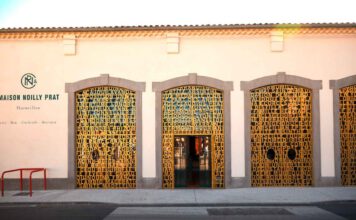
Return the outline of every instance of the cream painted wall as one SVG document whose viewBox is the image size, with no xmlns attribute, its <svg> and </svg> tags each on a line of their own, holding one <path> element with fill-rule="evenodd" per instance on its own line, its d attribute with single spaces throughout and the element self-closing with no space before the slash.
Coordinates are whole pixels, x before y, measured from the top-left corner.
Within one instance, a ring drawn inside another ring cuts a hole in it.
<svg viewBox="0 0 356 220">
<path fill-rule="evenodd" d="M 323 81 L 323 88 L 320 92 L 321 120 L 321 140 L 322 176 L 334 176 L 332 91 L 328 87 L 330 79 L 337 79 L 356 74 L 356 36 L 307 35 L 285 36 L 284 52 L 270 52 L 270 37 L 249 36 L 211 37 L 180 37 L 180 54 L 166 54 L 166 38 L 78 39 L 76 56 L 63 56 L 62 40 L 0 40 L 0 94 L 28 94 L 60 93 L 60 101 L 0 101 L 0 121 L 20 120 L 53 120 L 58 122 L 54 125 L 0 125 L 0 171 L 18 167 L 41 166 L 49 168 L 49 177 L 62 178 L 67 176 L 67 96 L 63 89 L 65 83 L 98 76 L 102 73 L 107 73 L 111 76 L 146 82 L 146 90 L 143 94 L 143 177 L 155 177 L 155 96 L 151 89 L 152 81 L 161 81 L 191 73 L 208 76 L 234 82 L 234 90 L 231 94 L 232 175 L 236 177 L 244 176 L 244 106 L 243 93 L 240 89 L 240 81 L 247 81 L 282 71 L 290 74 Z M 30 90 L 22 88 L 20 84 L 21 75 L 28 72 L 34 73 L 38 79 L 38 85 Z M 41 107 L 40 111 L 18 111 L 15 106 L 27 106 L 32 104 Z"/>
<path fill-rule="evenodd" d="M 57 41 L 30 41 L 25 40 L 17 41 L 8 41 L 2 40 L 0 43 L 0 95 L 15 94 L 47 94 L 60 93 L 59 101 L 52 101 L 46 100 L 38 101 L 0 101 L 0 121 L 7 124 L 0 124 L 0 171 L 23 167 L 44 167 L 49 168 L 48 177 L 65 177 L 67 172 L 67 107 L 67 99 L 64 93 L 64 89 L 63 85 L 64 81 L 61 42 Z M 33 89 L 26 89 L 22 87 L 20 82 L 22 75 L 29 72 L 36 75 L 38 83 Z M 30 107 L 35 106 L 40 108 L 40 110 L 17 110 L 17 106 L 24 107 Z M 57 124 L 42 124 L 42 121 L 55 121 Z M 28 121 L 38 121 L 38 124 L 21 124 Z M 17 122 L 17 125 L 9 123 L 11 121 Z M 20 174 L 12 175 L 18 177 Z M 42 174 L 35 174 L 38 176 Z"/>
</svg>

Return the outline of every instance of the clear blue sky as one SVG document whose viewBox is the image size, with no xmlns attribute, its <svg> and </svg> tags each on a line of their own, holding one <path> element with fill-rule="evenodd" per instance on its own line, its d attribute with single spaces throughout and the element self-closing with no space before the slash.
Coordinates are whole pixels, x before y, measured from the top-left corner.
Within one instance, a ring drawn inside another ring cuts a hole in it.
<svg viewBox="0 0 356 220">
<path fill-rule="evenodd" d="M 0 27 L 42 27 L 75 26 L 113 26 L 130 25 L 205 24 L 228 24 L 251 23 L 290 23 L 329 22 L 356 22 L 356 0 L 240 0 L 0 0 Z"/>
</svg>

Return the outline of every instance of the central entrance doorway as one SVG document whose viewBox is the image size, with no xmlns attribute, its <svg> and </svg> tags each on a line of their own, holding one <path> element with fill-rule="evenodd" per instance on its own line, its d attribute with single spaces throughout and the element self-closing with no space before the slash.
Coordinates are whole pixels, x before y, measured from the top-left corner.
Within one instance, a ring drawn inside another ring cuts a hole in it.
<svg viewBox="0 0 356 220">
<path fill-rule="evenodd" d="M 174 186 L 177 188 L 211 188 L 211 136 L 175 136 L 174 139 Z"/>
<path fill-rule="evenodd" d="M 162 92 L 162 130 L 161 148 L 162 152 L 162 188 L 189 187 L 199 187 L 224 188 L 225 180 L 225 160 L 224 107 L 223 92 L 217 89 L 209 87 L 197 85 L 187 85 L 166 90 Z M 204 139 L 205 143 L 208 139 L 207 153 L 204 160 L 203 151 L 194 150 L 193 145 L 200 149 Z M 209 177 L 203 178 L 204 173 L 208 173 Z M 201 163 L 206 160 L 205 169 Z M 181 175 L 181 177 L 175 177 L 175 175 Z M 182 143 L 178 143 L 179 138 Z M 184 146 L 182 141 L 182 137 L 184 141 Z M 209 179 L 209 182 L 204 181 Z M 177 146 L 182 145 L 182 147 Z"/>
</svg>

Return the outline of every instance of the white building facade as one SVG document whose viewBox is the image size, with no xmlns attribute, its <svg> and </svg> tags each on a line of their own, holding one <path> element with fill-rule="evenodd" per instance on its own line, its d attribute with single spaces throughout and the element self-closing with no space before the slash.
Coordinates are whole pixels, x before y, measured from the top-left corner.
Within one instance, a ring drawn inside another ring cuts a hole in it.
<svg viewBox="0 0 356 220">
<path fill-rule="evenodd" d="M 275 25 L 166 26 L 134 27 L 0 29 L 0 132 L 1 136 L 0 155 L 0 171 L 24 167 L 43 167 L 48 170 L 48 188 L 222 188 L 288 186 L 327 186 L 356 184 L 356 60 L 356 24 L 323 24 Z M 6 185 L 16 187 L 18 175 L 14 174 L 7 177 Z"/>
</svg>

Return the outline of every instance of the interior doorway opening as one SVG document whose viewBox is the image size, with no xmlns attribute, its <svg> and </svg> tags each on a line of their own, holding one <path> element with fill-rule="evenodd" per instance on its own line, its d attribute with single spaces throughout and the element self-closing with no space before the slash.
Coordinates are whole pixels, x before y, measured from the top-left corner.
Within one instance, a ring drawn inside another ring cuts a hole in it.
<svg viewBox="0 0 356 220">
<path fill-rule="evenodd" d="M 174 183 L 176 188 L 212 188 L 211 165 L 211 136 L 206 135 L 204 136 L 195 136 L 191 135 L 183 136 L 174 136 Z"/>
</svg>

